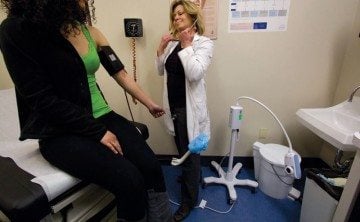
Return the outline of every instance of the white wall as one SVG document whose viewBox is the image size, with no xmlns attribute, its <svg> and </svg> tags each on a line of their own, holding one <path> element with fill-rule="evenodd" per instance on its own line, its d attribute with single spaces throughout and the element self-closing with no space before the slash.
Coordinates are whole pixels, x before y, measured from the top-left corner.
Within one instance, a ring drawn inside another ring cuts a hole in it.
<svg viewBox="0 0 360 222">
<path fill-rule="evenodd" d="M 10 78 L 7 72 L 6 67 L 3 60 L 2 53 L 0 53 L 0 89 L 3 89 L 12 87 L 12 83 Z M 0 21 L 2 21 L 5 17 L 5 12 L 0 10 Z"/>
<path fill-rule="evenodd" d="M 358 4 L 356 17 L 354 21 L 354 25 L 349 37 L 349 42 L 341 71 L 341 75 L 340 75 L 334 100 L 334 104 L 338 103 L 347 99 L 355 87 L 360 85 L 360 62 L 359 64 L 360 55 L 360 4 Z M 359 96 L 360 92 L 355 95 Z"/>
<path fill-rule="evenodd" d="M 271 109 L 280 119 L 288 132 L 294 147 L 301 155 L 315 157 L 320 155 L 323 141 L 300 124 L 296 119 L 295 112 L 300 108 L 330 106 L 333 102 L 335 93 L 359 77 L 348 74 L 352 68 L 345 69 L 345 64 L 356 63 L 353 54 L 360 52 L 347 45 L 356 43 L 349 41 L 354 33 L 360 31 L 353 26 L 360 0 L 315 0 L 291 1 L 287 32 L 251 33 L 228 33 L 227 29 L 229 1 L 219 0 L 218 38 L 215 42 L 214 58 L 206 78 L 207 82 L 209 108 L 212 122 L 212 140 L 205 155 L 225 155 L 228 151 L 231 130 L 227 127 L 229 107 L 234 104 L 237 97 L 244 95 L 253 97 L 261 101 Z M 104 1 L 96 1 L 96 14 L 99 21 L 94 25 L 102 30 L 127 67 L 128 72 L 131 73 L 131 40 L 124 37 L 123 17 L 138 17 L 143 19 L 144 36 L 136 41 L 137 62 L 139 83 L 157 102 L 161 103 L 162 85 L 162 78 L 157 76 L 154 64 L 155 54 L 161 35 L 167 31 L 168 23 L 169 0 L 150 1 L 146 0 L 108 0 Z M 280 129 L 269 114 L 259 106 L 248 101 L 242 101 L 245 116 L 240 133 L 240 141 L 237 145 L 236 156 L 251 156 L 251 144 L 256 141 L 287 144 Z M 144 107 L 132 104 L 135 119 L 148 124 L 150 132 L 149 144 L 159 154 L 175 154 L 176 150 L 172 138 L 166 134 L 161 120 L 152 118 Z M 99 82 L 108 100 L 114 109 L 129 118 L 123 91 L 102 70 L 99 74 Z M 1 63 L 0 88 L 9 88 L 12 83 L 2 83 L 7 75 Z M 269 128 L 268 139 L 258 139 L 259 128 Z"/>
<path fill-rule="evenodd" d="M 360 30 L 360 4 L 358 4 L 356 18 L 354 19 L 353 26 L 352 30 L 348 38 L 348 46 L 343 61 L 341 71 L 339 77 L 338 83 L 336 87 L 333 105 L 337 104 L 347 99 L 355 87 L 360 85 L 360 65 L 359 61 L 360 55 L 360 40 L 359 36 Z M 336 150 L 333 146 L 325 142 L 319 156 L 326 162 L 331 165 L 333 164 L 334 157 Z M 354 156 L 354 152 L 349 152 L 344 154 L 344 160 L 350 156 Z M 356 95 L 359 96 L 360 94 L 360 90 Z"/>
</svg>

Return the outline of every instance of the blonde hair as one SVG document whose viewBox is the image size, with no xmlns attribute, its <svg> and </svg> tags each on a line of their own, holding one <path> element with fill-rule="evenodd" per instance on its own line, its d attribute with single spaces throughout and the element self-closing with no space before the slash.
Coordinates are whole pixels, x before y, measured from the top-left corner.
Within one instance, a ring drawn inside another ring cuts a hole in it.
<svg viewBox="0 0 360 222">
<path fill-rule="evenodd" d="M 193 24 L 195 21 L 195 25 L 198 35 L 203 35 L 205 31 L 205 28 L 203 16 L 200 7 L 194 3 L 188 0 L 175 0 L 171 3 L 170 12 L 170 18 L 169 31 L 174 35 L 172 36 L 177 36 L 178 32 L 174 25 L 174 11 L 177 6 L 182 5 L 184 9 L 185 13 L 189 14 L 191 18 Z"/>
</svg>

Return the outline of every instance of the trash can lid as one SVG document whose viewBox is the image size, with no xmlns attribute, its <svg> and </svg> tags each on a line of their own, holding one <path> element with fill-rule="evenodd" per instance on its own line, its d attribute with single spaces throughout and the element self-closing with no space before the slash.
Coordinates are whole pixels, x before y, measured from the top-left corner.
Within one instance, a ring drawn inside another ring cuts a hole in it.
<svg viewBox="0 0 360 222">
<path fill-rule="evenodd" d="M 261 156 L 268 162 L 271 164 L 278 166 L 282 166 L 281 167 L 285 165 L 284 160 L 285 156 L 288 152 L 289 151 L 289 147 L 278 144 L 273 144 L 269 143 L 271 144 L 263 144 L 265 145 L 261 147 L 259 151 Z"/>
</svg>

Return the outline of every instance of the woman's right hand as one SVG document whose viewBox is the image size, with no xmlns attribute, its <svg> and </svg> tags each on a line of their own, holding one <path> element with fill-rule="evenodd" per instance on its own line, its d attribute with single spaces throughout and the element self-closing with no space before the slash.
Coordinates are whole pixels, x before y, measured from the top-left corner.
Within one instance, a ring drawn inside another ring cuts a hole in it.
<svg viewBox="0 0 360 222">
<path fill-rule="evenodd" d="M 121 147 L 117 138 L 112 132 L 108 130 L 103 137 L 100 142 L 115 153 L 116 154 L 124 155 L 123 154 Z"/>
<path fill-rule="evenodd" d="M 160 117 L 165 114 L 165 113 L 164 109 L 156 104 L 153 104 L 150 108 L 149 106 L 149 111 L 153 116 L 153 117 L 157 118 Z"/>
<path fill-rule="evenodd" d="M 166 34 L 162 36 L 161 41 L 158 48 L 157 52 L 157 56 L 159 56 L 163 54 L 165 49 L 170 41 L 174 39 L 172 35 L 170 34 Z"/>
</svg>

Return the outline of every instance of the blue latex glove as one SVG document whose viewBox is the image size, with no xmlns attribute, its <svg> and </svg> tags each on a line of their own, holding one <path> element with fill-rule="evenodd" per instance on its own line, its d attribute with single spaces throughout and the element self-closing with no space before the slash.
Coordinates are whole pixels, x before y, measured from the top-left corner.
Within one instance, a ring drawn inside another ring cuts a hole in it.
<svg viewBox="0 0 360 222">
<path fill-rule="evenodd" d="M 188 147 L 191 153 L 195 153 L 199 154 L 201 151 L 205 151 L 208 145 L 209 139 L 209 138 L 206 134 L 202 133 L 201 132 L 198 136 L 189 143 Z"/>
</svg>

